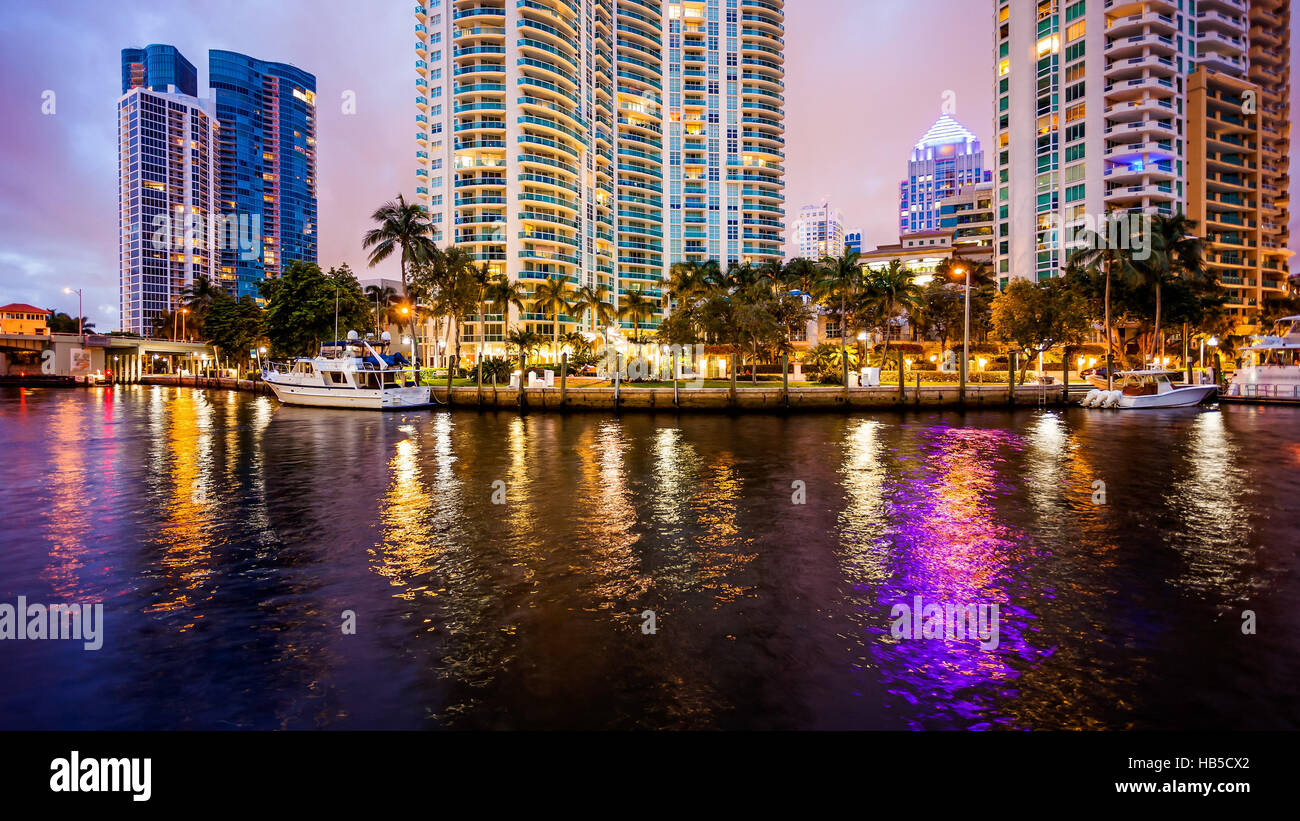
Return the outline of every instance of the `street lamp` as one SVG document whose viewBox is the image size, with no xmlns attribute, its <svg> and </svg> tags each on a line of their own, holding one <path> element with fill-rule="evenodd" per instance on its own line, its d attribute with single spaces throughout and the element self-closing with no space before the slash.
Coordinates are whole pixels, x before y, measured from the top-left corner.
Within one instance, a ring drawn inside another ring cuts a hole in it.
<svg viewBox="0 0 1300 821">
<path fill-rule="evenodd" d="M 971 283 L 970 279 L 971 269 L 967 266 L 957 265 L 950 269 L 952 273 L 960 277 L 964 277 L 965 285 L 963 344 L 963 354 L 960 365 L 960 387 L 959 391 L 960 399 L 964 404 L 968 378 L 968 366 L 970 354 L 970 324 L 971 302 Z"/>
<path fill-rule="evenodd" d="M 84 337 L 83 328 L 82 290 L 81 288 L 74 289 L 66 286 L 63 293 L 68 294 L 76 293 L 78 296 L 78 335 Z"/>
</svg>

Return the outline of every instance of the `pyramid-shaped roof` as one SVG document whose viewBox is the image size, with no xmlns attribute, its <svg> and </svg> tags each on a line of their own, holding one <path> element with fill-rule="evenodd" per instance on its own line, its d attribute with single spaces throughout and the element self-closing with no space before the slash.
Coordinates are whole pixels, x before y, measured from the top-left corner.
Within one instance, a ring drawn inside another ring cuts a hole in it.
<svg viewBox="0 0 1300 821">
<path fill-rule="evenodd" d="M 963 126 L 948 114 L 943 114 L 939 118 L 922 137 L 915 147 L 917 149 L 923 149 L 929 147 L 954 143 L 968 143 L 978 141 L 978 137 Z"/>
</svg>

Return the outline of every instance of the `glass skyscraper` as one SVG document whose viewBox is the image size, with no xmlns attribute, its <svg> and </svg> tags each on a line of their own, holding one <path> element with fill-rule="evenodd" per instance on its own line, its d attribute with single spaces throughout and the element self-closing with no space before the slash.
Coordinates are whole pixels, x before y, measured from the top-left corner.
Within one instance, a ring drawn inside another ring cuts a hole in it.
<svg viewBox="0 0 1300 821">
<path fill-rule="evenodd" d="M 198 97 L 196 68 L 173 45 L 153 44 L 140 48 L 122 49 L 122 78 L 121 93 L 125 94 L 133 88 L 141 87 L 156 91 L 167 92 L 172 85 L 179 93 L 194 97 Z"/>
<path fill-rule="evenodd" d="M 260 60 L 235 52 L 215 50 L 209 52 L 209 80 L 220 125 L 220 206 L 227 216 L 249 221 L 260 242 L 254 249 L 223 246 L 220 262 L 220 282 L 234 295 L 260 297 L 259 283 L 277 276 L 291 260 L 317 261 L 317 206 L 315 76 L 290 65 Z"/>
<path fill-rule="evenodd" d="M 142 335 L 152 334 L 157 316 L 176 309 L 183 289 L 201 275 L 212 277 L 215 267 L 215 235 L 217 147 L 215 111 L 210 101 L 197 99 L 192 65 L 172 46 L 123 49 L 123 93 L 117 104 L 119 143 L 119 328 Z M 189 93 L 178 90 L 178 80 Z"/>
<path fill-rule="evenodd" d="M 908 175 L 900 187 L 900 236 L 921 231 L 932 231 L 940 228 L 940 202 L 957 194 L 963 187 L 990 180 L 992 175 L 984 169 L 984 156 L 978 138 L 948 114 L 943 114 L 915 144 L 908 166 Z"/>
</svg>

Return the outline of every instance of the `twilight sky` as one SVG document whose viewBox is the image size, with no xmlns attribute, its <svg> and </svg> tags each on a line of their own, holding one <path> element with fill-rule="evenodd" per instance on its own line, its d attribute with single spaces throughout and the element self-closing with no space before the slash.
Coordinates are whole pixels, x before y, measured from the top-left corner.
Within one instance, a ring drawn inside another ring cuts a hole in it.
<svg viewBox="0 0 1300 821">
<path fill-rule="evenodd" d="M 0 303 L 25 302 L 75 313 L 76 298 L 62 294 L 63 286 L 85 287 L 85 311 L 103 331 L 117 328 L 117 229 L 115 103 L 120 91 L 120 49 L 154 43 L 174 44 L 198 67 L 201 94 L 207 85 L 207 50 L 219 47 L 296 65 L 317 75 L 320 261 L 323 267 L 346 262 L 363 278 L 370 275 L 358 242 L 374 208 L 400 191 L 414 198 L 414 0 L 279 0 L 275 3 L 229 0 L 222 3 L 65 0 L 61 3 L 9 5 L 0 39 L 0 94 L 6 119 L 0 126 Z M 826 198 L 843 212 L 849 230 L 865 230 L 867 246 L 897 241 L 897 190 L 912 145 L 938 116 L 944 92 L 954 92 L 959 120 L 986 141 L 991 133 L 991 23 L 988 0 L 787 0 L 787 219 L 792 222 L 801 206 Z M 345 90 L 356 91 L 357 114 L 343 116 L 339 100 Z M 42 115 L 42 93 L 55 91 L 56 114 Z"/>
</svg>

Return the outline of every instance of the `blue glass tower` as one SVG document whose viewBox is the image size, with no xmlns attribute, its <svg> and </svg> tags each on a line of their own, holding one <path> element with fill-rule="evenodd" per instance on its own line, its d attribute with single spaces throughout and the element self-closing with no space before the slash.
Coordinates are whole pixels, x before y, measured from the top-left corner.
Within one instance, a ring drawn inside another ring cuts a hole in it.
<svg viewBox="0 0 1300 821">
<path fill-rule="evenodd" d="M 209 79 L 220 127 L 220 206 L 226 219 L 246 220 L 251 229 L 246 232 L 262 239 L 253 249 L 224 245 L 221 254 L 221 282 L 233 295 L 260 298 L 259 284 L 266 279 L 277 277 L 292 260 L 317 262 L 317 217 L 315 76 L 290 65 L 264 61 L 230 51 L 212 50 L 209 54 Z"/>
<path fill-rule="evenodd" d="M 122 50 L 122 95 L 134 88 L 141 87 L 154 91 L 166 92 L 169 86 L 175 86 L 180 93 L 197 98 L 197 73 L 195 67 L 172 45 L 152 44 L 141 48 L 127 48 Z"/>
</svg>

